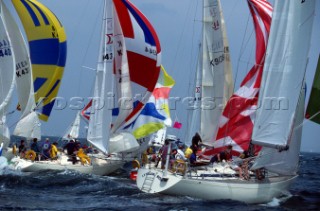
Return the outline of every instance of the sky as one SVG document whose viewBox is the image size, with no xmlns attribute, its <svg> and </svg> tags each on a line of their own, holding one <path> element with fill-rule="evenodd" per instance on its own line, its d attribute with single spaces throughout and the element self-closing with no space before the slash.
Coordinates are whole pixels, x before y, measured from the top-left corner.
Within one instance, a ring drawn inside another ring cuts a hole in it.
<svg viewBox="0 0 320 211">
<path fill-rule="evenodd" d="M 102 12 L 103 0 L 38 0 L 54 12 L 66 29 L 68 50 L 66 67 L 58 96 L 63 98 L 68 105 L 63 109 L 56 104 L 48 122 L 42 122 L 42 135 L 62 136 L 65 132 L 75 117 L 77 110 L 71 108 L 76 97 L 84 98 L 84 104 L 92 94 L 95 74 L 96 63 L 98 55 L 100 34 L 100 27 Z M 193 83 L 198 53 L 198 48 L 201 38 L 201 0 L 131 0 L 149 20 L 154 27 L 159 37 L 162 49 L 162 63 L 170 75 L 175 79 L 176 83 L 171 93 L 171 97 L 183 98 L 191 95 L 192 91 L 191 83 Z M 235 80 L 235 87 L 238 88 L 241 81 L 252 65 L 250 62 L 254 53 L 252 21 L 248 9 L 246 0 L 221 0 L 226 25 Z M 306 77 L 307 86 L 311 87 L 320 50 L 320 2 L 317 1 L 312 38 Z M 320 143 L 319 136 L 320 126 L 312 122 L 305 120 L 303 129 L 302 146 L 301 151 L 308 151 L 320 152 Z M 180 100 L 175 103 L 170 102 L 172 119 L 182 122 L 183 126 L 181 130 L 171 129 L 169 132 L 182 137 L 185 132 L 187 124 L 187 110 L 185 104 Z M 8 124 L 12 132 L 20 114 L 15 112 L 8 117 Z M 21 25 L 10 1 L 4 0 L 14 16 Z M 17 97 L 13 96 L 11 110 L 17 105 Z M 86 134 L 83 126 L 79 135 L 85 138 Z M 307 89 L 307 100 L 311 90 Z"/>
</svg>

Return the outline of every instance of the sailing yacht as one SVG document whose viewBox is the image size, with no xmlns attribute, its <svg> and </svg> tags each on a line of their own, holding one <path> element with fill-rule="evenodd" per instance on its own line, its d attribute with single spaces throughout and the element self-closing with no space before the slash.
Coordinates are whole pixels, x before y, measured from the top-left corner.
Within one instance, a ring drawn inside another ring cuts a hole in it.
<svg viewBox="0 0 320 211">
<path fill-rule="evenodd" d="M 12 41 L 12 55 L 15 64 L 11 64 L 15 78 L 19 99 L 19 109 L 23 112 L 13 133 L 29 140 L 35 138 L 41 140 L 40 124 L 39 118 L 45 121 L 49 118 L 54 102 L 50 100 L 57 95 L 66 59 L 66 37 L 63 27 L 55 15 L 46 7 L 37 1 L 32 0 L 25 2 L 12 0 L 13 4 L 19 15 L 26 32 L 29 43 L 30 51 L 30 56 L 18 26 L 3 2 L 1 0 L 1 17 L 6 27 L 2 27 L 9 36 L 8 40 Z M 55 161 L 33 161 L 34 157 L 30 159 L 21 158 L 17 156 L 11 159 L 11 163 L 10 168 L 26 171 L 57 170 L 71 169 L 86 173 L 91 173 L 93 166 L 73 165 L 69 162 L 66 155 Z M 10 159 L 14 154 L 8 150 L 5 156 Z M 51 46 L 51 53 L 48 55 L 47 45 Z M 44 99 L 39 99 L 42 97 L 47 97 Z M 35 91 L 37 96 L 35 97 Z"/>
<path fill-rule="evenodd" d="M 126 128 L 132 124 L 139 115 L 148 101 L 156 85 L 160 73 L 161 55 L 161 49 L 159 40 L 155 31 L 150 23 L 144 15 L 129 1 L 104 0 L 104 13 L 102 25 L 100 46 L 93 97 L 90 114 L 88 130 L 87 140 L 102 153 L 105 159 L 104 167 L 105 175 L 122 166 L 127 160 L 123 158 L 127 155 L 132 155 L 140 146 L 136 139 L 130 132 L 126 132 Z M 116 102 L 115 105 L 110 104 L 110 98 Z M 134 160 L 131 156 L 128 160 Z"/>
<path fill-rule="evenodd" d="M 251 171 L 263 169 L 265 178 L 260 180 L 252 176 L 249 180 L 241 180 L 230 167 L 229 163 L 213 164 L 200 168 L 189 168 L 184 171 L 162 170 L 151 168 L 139 168 L 137 179 L 137 186 L 141 191 L 149 193 L 160 193 L 176 195 L 183 195 L 210 200 L 227 199 L 241 201 L 247 203 L 266 203 L 286 192 L 297 177 L 302 128 L 301 124 L 304 116 L 304 79 L 308 58 L 315 6 L 316 1 L 302 1 L 298 0 L 286 1 L 276 0 L 273 11 L 266 0 L 247 0 L 255 25 L 256 33 L 263 33 L 257 36 L 256 70 L 249 72 L 240 88 L 244 91 L 251 91 L 254 97 L 258 96 L 258 102 L 254 102 L 248 106 L 258 106 L 253 117 L 250 112 L 245 112 L 248 105 L 238 105 L 245 110 L 235 114 L 238 120 L 251 118 L 255 121 L 232 122 L 232 110 L 222 114 L 222 118 L 215 120 L 220 121 L 216 134 L 212 133 L 214 147 L 219 150 L 231 144 L 238 151 L 247 149 L 250 143 L 260 148 L 252 162 Z M 280 99 L 284 98 L 288 100 L 285 108 L 276 108 L 270 109 L 270 99 Z M 214 7 L 219 1 L 204 1 L 204 8 Z M 259 37 L 264 42 L 265 48 L 259 48 Z M 206 151 L 205 155 L 211 156 L 215 149 Z M 233 127 L 229 133 L 225 126 Z M 233 136 L 231 132 L 239 132 L 237 136 Z M 272 23 L 269 29 L 272 11 Z M 246 97 L 245 92 L 239 97 Z M 228 110 L 228 102 L 224 111 Z M 260 76 L 262 81 L 256 81 Z M 248 83 L 253 85 L 248 87 Z M 248 127 L 245 123 L 250 123 Z"/>
</svg>

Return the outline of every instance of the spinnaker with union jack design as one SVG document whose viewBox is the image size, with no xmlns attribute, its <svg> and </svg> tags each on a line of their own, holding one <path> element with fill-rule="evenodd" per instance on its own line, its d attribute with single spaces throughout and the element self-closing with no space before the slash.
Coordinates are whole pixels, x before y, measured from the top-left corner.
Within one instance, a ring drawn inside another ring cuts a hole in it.
<svg viewBox="0 0 320 211">
<path fill-rule="evenodd" d="M 161 49 L 159 40 L 153 27 L 144 15 L 128 0 L 105 0 L 104 14 L 101 34 L 100 51 L 98 60 L 94 92 L 90 113 L 90 117 L 87 140 L 101 151 L 107 154 L 120 152 L 131 151 L 138 148 L 139 146 L 134 136 L 123 130 L 133 122 L 140 113 L 149 99 L 156 85 L 160 73 L 161 55 Z"/>
</svg>

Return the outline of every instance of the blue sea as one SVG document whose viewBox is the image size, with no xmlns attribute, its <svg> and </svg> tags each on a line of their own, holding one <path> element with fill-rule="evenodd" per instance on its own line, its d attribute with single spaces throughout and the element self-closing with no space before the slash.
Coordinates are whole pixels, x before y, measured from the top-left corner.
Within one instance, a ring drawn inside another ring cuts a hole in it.
<svg viewBox="0 0 320 211">
<path fill-rule="evenodd" d="M 209 201 L 183 196 L 172 196 L 157 194 L 149 194 L 140 192 L 137 188 L 134 182 L 129 179 L 130 166 L 128 165 L 109 176 L 85 175 L 71 171 L 55 172 L 50 171 L 38 173 L 7 172 L 0 176 L 0 210 L 73 210 L 77 211 L 82 210 L 132 210 L 136 211 L 149 210 L 195 210 L 199 211 L 208 210 L 258 210 L 320 210 L 320 154 L 312 153 L 302 153 L 301 158 L 300 175 L 291 188 L 288 194 L 267 204 L 249 205 L 235 201 L 225 200 L 213 201 Z"/>
</svg>

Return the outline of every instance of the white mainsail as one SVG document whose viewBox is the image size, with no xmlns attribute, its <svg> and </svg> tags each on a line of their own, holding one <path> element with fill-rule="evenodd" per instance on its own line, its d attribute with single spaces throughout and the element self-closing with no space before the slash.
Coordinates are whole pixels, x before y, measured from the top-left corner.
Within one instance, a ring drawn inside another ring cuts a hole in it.
<svg viewBox="0 0 320 211">
<path fill-rule="evenodd" d="M 14 19 L 8 10 L 1 0 L 2 10 L 4 19 L 10 39 L 12 43 L 12 48 L 14 52 L 16 72 L 16 84 L 19 100 L 19 106 L 22 112 L 20 120 L 17 124 L 15 129 L 13 133 L 15 135 L 24 137 L 28 139 L 35 138 L 41 139 L 40 123 L 37 115 L 34 110 L 36 106 L 35 104 L 32 72 L 30 62 L 29 54 L 21 32 L 18 27 Z"/>
<path fill-rule="evenodd" d="M 110 130 L 112 118 L 112 108 L 108 103 L 108 98 L 113 96 L 107 96 L 113 93 L 113 75 L 112 77 L 113 69 L 113 57 L 114 53 L 112 40 L 113 32 L 113 5 L 112 0 L 106 0 L 104 3 L 104 13 L 101 33 L 100 50 L 98 60 L 95 83 L 94 92 L 94 97 L 92 102 L 90 118 L 88 129 L 88 133 L 87 140 L 103 152 L 108 153 L 109 151 L 109 145 L 107 141 L 110 137 Z"/>
<path fill-rule="evenodd" d="M 4 142 L 7 143 L 9 138 L 10 138 L 8 132 L 8 128 L 6 124 L 6 119 L 7 109 L 13 93 L 15 78 L 15 61 L 13 49 L 11 40 L 7 30 L 7 27 L 5 22 L 3 2 L 1 1 L 0 8 L 0 64 L 1 62 L 0 69 L 0 142 Z"/>
<path fill-rule="evenodd" d="M 308 55 L 312 30 L 315 6 L 316 1 L 306 1 L 294 0 L 292 1 L 276 1 L 272 22 L 262 81 L 262 87 L 260 91 L 259 102 L 259 108 L 257 111 L 252 138 L 254 144 L 279 149 L 285 149 L 290 143 L 296 117 L 298 103 L 301 90 L 303 86 L 305 73 L 308 60 Z"/>
<path fill-rule="evenodd" d="M 201 107 L 194 111 L 194 118 L 199 119 L 197 112 L 200 112 L 200 121 L 196 122 L 192 120 L 196 124 L 200 124 L 199 131 L 192 126 L 193 130 L 191 136 L 196 132 L 200 132 L 200 134 L 204 143 L 210 143 L 216 135 L 218 126 L 218 122 L 225 104 L 232 94 L 233 90 L 233 81 L 232 70 L 229 51 L 229 46 L 226 34 L 226 29 L 220 2 L 219 0 L 203 0 L 203 27 L 202 50 L 200 58 L 202 60 L 198 67 L 202 73 L 197 73 L 195 95 L 196 100 L 195 102 L 197 106 L 200 95 L 201 95 Z M 187 140 L 191 140 L 190 136 Z"/>
</svg>

